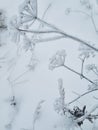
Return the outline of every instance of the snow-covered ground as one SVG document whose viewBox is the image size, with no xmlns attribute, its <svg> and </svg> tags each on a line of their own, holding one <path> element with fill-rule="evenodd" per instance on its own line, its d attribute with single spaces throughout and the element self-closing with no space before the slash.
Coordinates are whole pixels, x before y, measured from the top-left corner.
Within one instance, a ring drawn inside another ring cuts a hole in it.
<svg viewBox="0 0 98 130">
<path fill-rule="evenodd" d="M 70 71 L 62 67 L 57 68 L 53 70 L 54 71 L 49 70 L 49 60 L 57 51 L 62 49 L 66 50 L 67 58 L 66 56 L 65 63 L 70 67 L 79 72 L 81 68 L 81 61 L 79 58 L 80 51 L 78 49 L 81 44 L 69 38 L 46 42 L 38 43 L 34 48 L 32 61 L 35 65 L 33 69 L 29 70 L 28 64 L 29 64 L 31 56 L 32 56 L 30 51 L 25 51 L 21 49 L 17 56 L 17 44 L 13 42 L 9 36 L 8 30 L 0 33 L 0 41 L 2 45 L 0 48 L 0 58 L 5 57 L 2 59 L 0 59 L 0 130 L 33 130 L 33 126 L 34 114 L 37 106 L 40 101 L 43 101 L 41 105 L 41 113 L 40 117 L 36 120 L 35 125 L 35 130 L 67 130 L 69 123 L 69 121 L 61 117 L 54 109 L 54 104 L 55 100 L 59 97 L 58 84 L 58 79 L 63 78 L 63 86 L 65 89 L 65 96 L 66 94 L 65 101 L 66 103 L 78 96 L 72 91 L 74 91 L 81 94 L 87 90 L 89 82 L 81 78 Z M 98 49 L 98 35 L 95 31 L 94 27 L 90 18 L 89 18 L 84 14 L 73 12 L 67 15 L 66 14 L 66 9 L 69 8 L 73 10 L 80 10 L 87 11 L 84 6 L 83 8 L 78 0 L 38 0 L 38 14 L 41 19 L 43 13 L 49 4 L 52 4 L 44 20 L 58 27 L 68 33 L 72 35 L 80 38 L 86 41 L 93 42 Z M 21 4 L 24 0 L 18 1 L 20 0 L 0 0 L 0 8 L 5 10 L 7 14 L 7 20 L 11 19 L 13 15 L 18 14 L 18 9 Z M 92 97 L 98 95 L 97 91 L 87 96 L 85 96 L 71 106 L 72 107 L 77 105 L 81 107 L 87 104 L 87 110 L 94 106 L 93 105 L 98 103 L 98 100 L 96 100 Z M 93 11 L 97 29 L 98 27 L 98 14 L 95 12 L 98 12 L 98 6 L 95 0 L 91 1 L 94 7 Z M 88 59 L 85 64 L 89 64 L 94 63 L 98 65 L 98 53 L 96 53 L 96 57 Z M 92 130 L 93 124 L 87 121 L 85 121 L 82 127 L 85 130 Z M 88 74 L 85 70 L 86 75 L 91 79 L 95 78 L 92 73 Z M 15 96 L 16 105 L 11 105 L 13 96 Z M 96 125 L 97 128 L 93 130 L 98 130 L 98 125 Z M 77 127 L 79 128 L 74 128 L 79 130 L 81 128 Z M 94 123 L 98 124 L 98 122 Z"/>
</svg>

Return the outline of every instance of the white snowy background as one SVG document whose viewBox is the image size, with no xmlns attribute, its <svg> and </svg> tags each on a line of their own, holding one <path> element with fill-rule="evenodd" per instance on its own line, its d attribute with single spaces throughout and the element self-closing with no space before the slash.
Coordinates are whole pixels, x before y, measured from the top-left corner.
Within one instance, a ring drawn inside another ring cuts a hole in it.
<svg viewBox="0 0 98 130">
<path fill-rule="evenodd" d="M 31 55 L 30 51 L 25 52 L 25 51 L 20 52 L 20 55 L 17 56 L 17 48 L 16 44 L 9 38 L 9 32 L 7 31 L 2 34 L 0 33 L 1 43 L 5 44 L 0 47 L 0 57 L 5 56 L 4 62 L 0 62 L 1 69 L 0 67 L 0 130 L 33 130 L 33 117 L 36 107 L 41 100 L 46 100 L 42 105 L 40 118 L 36 121 L 35 126 L 35 130 L 67 130 L 67 125 L 68 125 L 67 121 L 61 118 L 61 116 L 56 113 L 53 106 L 56 98 L 59 97 L 58 86 L 58 79 L 62 77 L 65 90 L 66 99 L 66 103 L 78 96 L 73 93 L 73 91 L 81 94 L 87 90 L 89 82 L 84 79 L 81 80 L 81 78 L 68 70 L 62 67 L 53 70 L 53 71 L 49 70 L 49 59 L 54 55 L 56 51 L 60 50 L 65 49 L 67 56 L 65 61 L 67 65 L 73 68 L 79 72 L 81 68 L 81 61 L 79 58 L 80 53 L 78 49 L 80 45 L 80 43 L 74 41 L 68 38 L 54 41 L 39 43 L 35 46 L 33 54 L 36 61 L 36 65 L 33 71 L 28 71 L 28 66 Z M 79 0 L 38 0 L 38 16 L 41 18 L 45 10 L 50 3 L 51 6 L 45 17 L 46 21 L 58 27 L 68 33 L 81 38 L 82 39 L 93 42 L 98 49 L 98 35 L 95 30 L 90 18 L 80 13 L 71 13 L 68 15 L 66 15 L 66 8 L 70 8 L 73 10 L 87 10 L 80 4 Z M 8 22 L 13 16 L 18 14 L 19 5 L 20 6 L 24 0 L 0 0 L 0 9 L 4 9 L 7 14 L 7 18 Z M 94 92 L 88 96 L 85 96 L 78 101 L 73 104 L 82 107 L 87 104 L 87 109 L 90 109 L 94 104 L 98 103 L 98 100 L 96 100 L 92 97 L 94 96 L 98 97 L 98 93 Z M 95 0 L 90 0 L 93 6 L 94 18 L 98 29 L 98 14 L 95 12 L 98 12 L 98 6 Z M 13 88 L 13 92 L 12 93 L 11 85 L 8 80 L 9 74 L 11 82 L 20 75 L 27 71 L 24 75 L 19 78 Z M 92 125 L 89 121 L 85 122 L 84 121 L 83 130 L 92 130 Z M 98 55 L 96 52 L 96 58 L 91 58 L 86 61 L 86 64 L 93 63 L 98 64 Z M 16 108 L 10 105 L 10 99 L 13 93 L 15 96 L 17 105 Z M 90 75 L 85 72 L 88 77 L 88 75 L 92 80 L 93 78 L 92 72 Z M 7 125 L 12 121 L 12 127 Z M 74 129 L 79 129 L 78 127 Z"/>
</svg>

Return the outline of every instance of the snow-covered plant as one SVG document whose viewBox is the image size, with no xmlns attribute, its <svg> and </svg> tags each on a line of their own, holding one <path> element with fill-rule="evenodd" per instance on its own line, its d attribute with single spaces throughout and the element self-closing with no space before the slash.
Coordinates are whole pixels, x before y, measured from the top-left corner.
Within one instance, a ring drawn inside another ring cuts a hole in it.
<svg viewBox="0 0 98 130">
<path fill-rule="evenodd" d="M 30 50 L 33 51 L 35 45 L 33 41 L 25 35 L 23 39 L 23 47 L 25 51 L 26 51 Z"/>
<path fill-rule="evenodd" d="M 17 17 L 18 16 L 14 16 L 11 21 L 10 24 L 9 30 L 13 41 L 18 43 L 20 40 L 20 32 L 22 34 L 18 29 L 21 25 Z"/>
<path fill-rule="evenodd" d="M 0 30 L 3 29 L 7 28 L 6 15 L 6 14 L 4 10 L 0 9 Z"/>
<path fill-rule="evenodd" d="M 38 60 L 35 58 L 31 57 L 30 63 L 28 65 L 29 70 L 32 71 L 34 70 L 38 63 Z"/>
<path fill-rule="evenodd" d="M 84 58 L 85 56 L 86 59 L 90 57 L 94 57 L 95 55 L 95 50 L 94 52 L 91 48 L 81 44 L 79 48 L 79 51 L 80 53 L 79 57 Z M 93 44 L 93 46 L 94 46 L 94 45 Z"/>
<path fill-rule="evenodd" d="M 58 111 L 56 112 L 62 114 L 60 115 L 64 114 L 64 116 L 66 111 L 65 106 L 65 92 L 63 87 L 63 83 L 62 79 L 59 79 L 58 82 L 59 89 L 59 93 L 60 97 L 56 99 L 54 106 L 55 111 Z"/>
<path fill-rule="evenodd" d="M 84 121 L 87 120 L 92 123 L 93 123 L 94 120 L 97 119 L 97 115 L 95 113 L 95 115 L 91 113 L 94 112 L 98 107 L 98 105 L 96 105 L 93 107 L 92 107 L 90 111 L 87 111 L 86 106 L 85 104 L 83 107 L 84 108 L 77 107 L 79 106 L 74 106 L 72 110 L 72 108 L 70 108 L 70 103 L 65 104 L 65 91 L 64 91 L 62 79 L 60 79 L 58 80 L 59 86 L 59 91 L 60 97 L 55 100 L 54 108 L 57 113 L 58 113 L 63 117 L 65 117 L 65 120 L 70 119 L 69 121 L 70 121 L 73 123 L 72 127 L 81 127 L 82 124 L 83 126 Z M 78 96 L 81 97 L 81 96 L 82 95 Z M 83 95 L 85 95 L 84 93 Z"/>
<path fill-rule="evenodd" d="M 86 67 L 87 71 L 90 72 L 90 71 L 94 73 L 95 77 L 97 77 L 97 79 L 94 80 L 94 84 L 90 84 L 87 86 L 89 86 L 88 90 L 91 90 L 98 89 L 98 68 L 95 64 L 88 64 Z"/>
<path fill-rule="evenodd" d="M 88 40 L 83 40 L 64 31 L 67 31 L 59 28 L 54 25 L 49 23 L 45 20 L 44 21 L 44 17 L 40 18 L 40 15 L 37 14 L 37 0 L 25 0 L 21 7 L 20 5 L 19 17 L 13 18 L 13 19 L 10 24 L 11 30 L 9 29 L 10 32 L 12 30 L 13 37 L 19 44 L 20 40 L 20 35 L 24 36 L 23 37 L 23 44 L 19 45 L 22 46 L 25 50 L 25 54 L 29 49 L 33 55 L 33 53 L 32 52 L 35 46 L 35 43 L 40 42 L 58 40 L 62 38 L 68 38 L 79 43 L 81 43 L 79 50 L 81 52 L 79 56 L 82 61 L 82 63 L 81 72 L 74 69 L 68 66 L 67 67 L 67 62 L 65 65 L 66 52 L 64 49 L 60 51 L 57 51 L 55 55 L 50 59 L 50 62 L 49 69 L 53 70 L 54 69 L 61 66 L 67 69 L 77 75 L 88 81 L 92 84 L 91 88 L 89 90 L 91 91 L 88 91 L 80 95 L 69 103 L 65 104 L 65 91 L 63 87 L 63 83 L 62 79 L 58 79 L 59 91 L 59 98 L 56 99 L 54 106 L 55 111 L 65 118 L 65 123 L 67 118 L 68 120 L 70 125 L 72 126 L 68 128 L 70 128 L 76 126 L 80 127 L 84 122 L 86 120 L 91 121 L 89 122 L 93 123 L 93 119 L 97 118 L 97 116 L 92 114 L 98 107 L 98 105 L 97 105 L 89 111 L 88 111 L 86 106 L 84 103 L 82 107 L 74 105 L 72 109 L 72 107 L 70 107 L 70 104 L 76 101 L 85 95 L 91 92 L 96 89 L 97 91 L 98 87 L 98 82 L 97 80 L 93 81 L 93 80 L 88 78 L 83 72 L 84 68 L 84 60 L 95 56 L 95 51 L 98 52 L 98 51 L 97 47 L 94 47 L 93 43 L 89 42 L 85 42 Z M 39 119 L 41 113 L 42 103 L 45 101 L 40 101 L 34 113 L 33 122 L 33 130 L 35 129 L 35 124 L 38 119 Z M 19 79 L 30 70 L 33 70 L 35 67 L 37 62 L 33 62 L 36 61 L 33 59 L 28 66 L 29 70 L 26 71 L 20 75 L 15 79 L 12 82 L 11 80 L 13 87 L 14 85 L 20 82 L 15 82 Z M 90 15 L 92 11 L 92 5 L 89 0 L 80 0 L 81 5 L 86 8 Z M 15 107 L 17 105 L 15 96 L 13 95 L 12 99 L 10 101 L 10 105 Z M 89 70 L 91 70 L 97 73 L 98 75 L 98 69 L 93 65 L 89 66 Z M 1 12 L 0 17 L 1 22 L 0 26 L 5 25 L 2 21 L 6 20 L 5 19 Z M 66 14 L 68 14 L 72 11 L 70 7 L 66 10 Z M 32 27 L 32 25 L 36 25 L 36 20 L 39 25 L 40 28 Z M 94 26 L 95 26 L 94 20 L 91 14 L 90 16 L 87 14 L 91 19 Z M 11 129 L 11 122 L 9 126 L 8 124 L 8 128 Z M 15 62 L 14 66 L 17 63 Z"/>
<path fill-rule="evenodd" d="M 14 106 L 16 106 L 17 105 L 16 100 L 14 95 L 11 100 L 9 101 L 11 101 L 11 105 Z"/>
<path fill-rule="evenodd" d="M 65 62 L 66 52 L 65 50 L 60 50 L 62 51 L 57 51 L 55 55 L 50 59 L 49 69 L 52 70 L 58 67 L 63 66 Z"/>
<path fill-rule="evenodd" d="M 36 121 L 40 118 L 41 114 L 42 110 L 41 112 L 42 106 L 42 104 L 46 101 L 42 100 L 38 103 L 38 104 L 33 115 L 33 130 L 35 130 L 35 125 Z"/>
<path fill-rule="evenodd" d="M 94 90 L 98 89 L 98 79 L 94 80 L 94 82 L 96 84 L 92 84 L 88 85 L 88 90 Z"/>
<path fill-rule="evenodd" d="M 88 64 L 86 67 L 86 68 L 88 71 L 88 72 L 92 71 L 94 74 L 98 76 L 98 67 L 94 64 Z"/>
<path fill-rule="evenodd" d="M 26 0 L 20 7 L 20 20 L 22 24 L 25 23 L 30 22 L 34 22 L 36 20 L 37 16 L 37 0 Z"/>
</svg>

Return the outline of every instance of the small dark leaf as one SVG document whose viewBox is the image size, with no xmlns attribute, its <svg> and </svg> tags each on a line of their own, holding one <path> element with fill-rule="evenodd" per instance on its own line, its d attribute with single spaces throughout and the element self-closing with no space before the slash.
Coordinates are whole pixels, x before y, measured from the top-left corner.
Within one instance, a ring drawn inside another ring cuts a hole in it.
<svg viewBox="0 0 98 130">
<path fill-rule="evenodd" d="M 85 113 L 86 108 L 86 104 L 83 108 L 83 113 Z"/>
</svg>

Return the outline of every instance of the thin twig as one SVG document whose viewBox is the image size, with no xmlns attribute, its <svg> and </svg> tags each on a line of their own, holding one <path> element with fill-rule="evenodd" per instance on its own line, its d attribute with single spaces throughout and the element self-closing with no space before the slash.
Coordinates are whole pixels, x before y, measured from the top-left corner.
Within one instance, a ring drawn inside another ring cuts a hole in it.
<svg viewBox="0 0 98 130">
<path fill-rule="evenodd" d="M 81 72 L 81 79 L 83 74 L 84 75 L 83 73 L 84 69 L 84 64 L 86 57 L 82 58 L 84 59 L 80 59 L 82 60 Z"/>
<path fill-rule="evenodd" d="M 73 10 L 70 12 L 76 13 L 80 13 L 85 15 L 89 17 L 90 18 L 94 28 L 96 33 L 98 33 L 98 30 L 97 30 L 95 22 L 93 16 L 92 11 L 90 15 L 87 13 L 83 11 L 79 10 Z"/>
<path fill-rule="evenodd" d="M 96 85 L 96 83 L 95 83 L 91 80 L 85 76 L 84 75 L 80 75 L 82 74 L 69 67 L 65 65 L 62 65 L 63 67 L 78 75 L 81 76 L 83 76 L 81 77 L 93 84 Z"/>
<path fill-rule="evenodd" d="M 51 33 L 59 33 L 56 31 L 50 31 L 52 30 L 48 31 L 50 30 L 43 31 L 31 30 L 26 29 L 16 28 L 18 31 L 23 32 L 31 33 L 38 34 L 44 34 L 48 33 L 46 34 Z"/>
<path fill-rule="evenodd" d="M 71 10 L 71 12 L 76 13 L 80 13 L 88 16 L 89 17 L 91 16 L 87 13 L 83 11 L 79 10 Z"/>
<path fill-rule="evenodd" d="M 92 70 L 94 74 L 96 74 L 98 77 L 98 73 L 94 70 Z"/>
<path fill-rule="evenodd" d="M 64 36 L 57 36 L 53 37 L 47 38 L 35 39 L 34 42 L 37 43 L 45 42 L 54 41 L 59 39 L 66 38 Z"/>
<path fill-rule="evenodd" d="M 88 91 L 82 94 L 73 100 L 68 103 L 69 105 L 75 102 L 82 97 L 93 92 L 98 91 L 98 89 L 94 89 L 89 91 Z"/>
<path fill-rule="evenodd" d="M 72 91 L 74 94 L 80 96 L 80 94 L 74 91 Z"/>
<path fill-rule="evenodd" d="M 93 14 L 91 12 L 91 20 L 93 25 L 96 32 L 98 33 L 98 31 L 95 24 L 94 17 L 93 19 Z"/>
<path fill-rule="evenodd" d="M 11 82 L 12 84 L 16 82 L 14 81 L 16 81 L 26 74 L 26 73 L 30 71 L 28 70 L 24 72 L 17 77 L 13 80 Z"/>
</svg>

